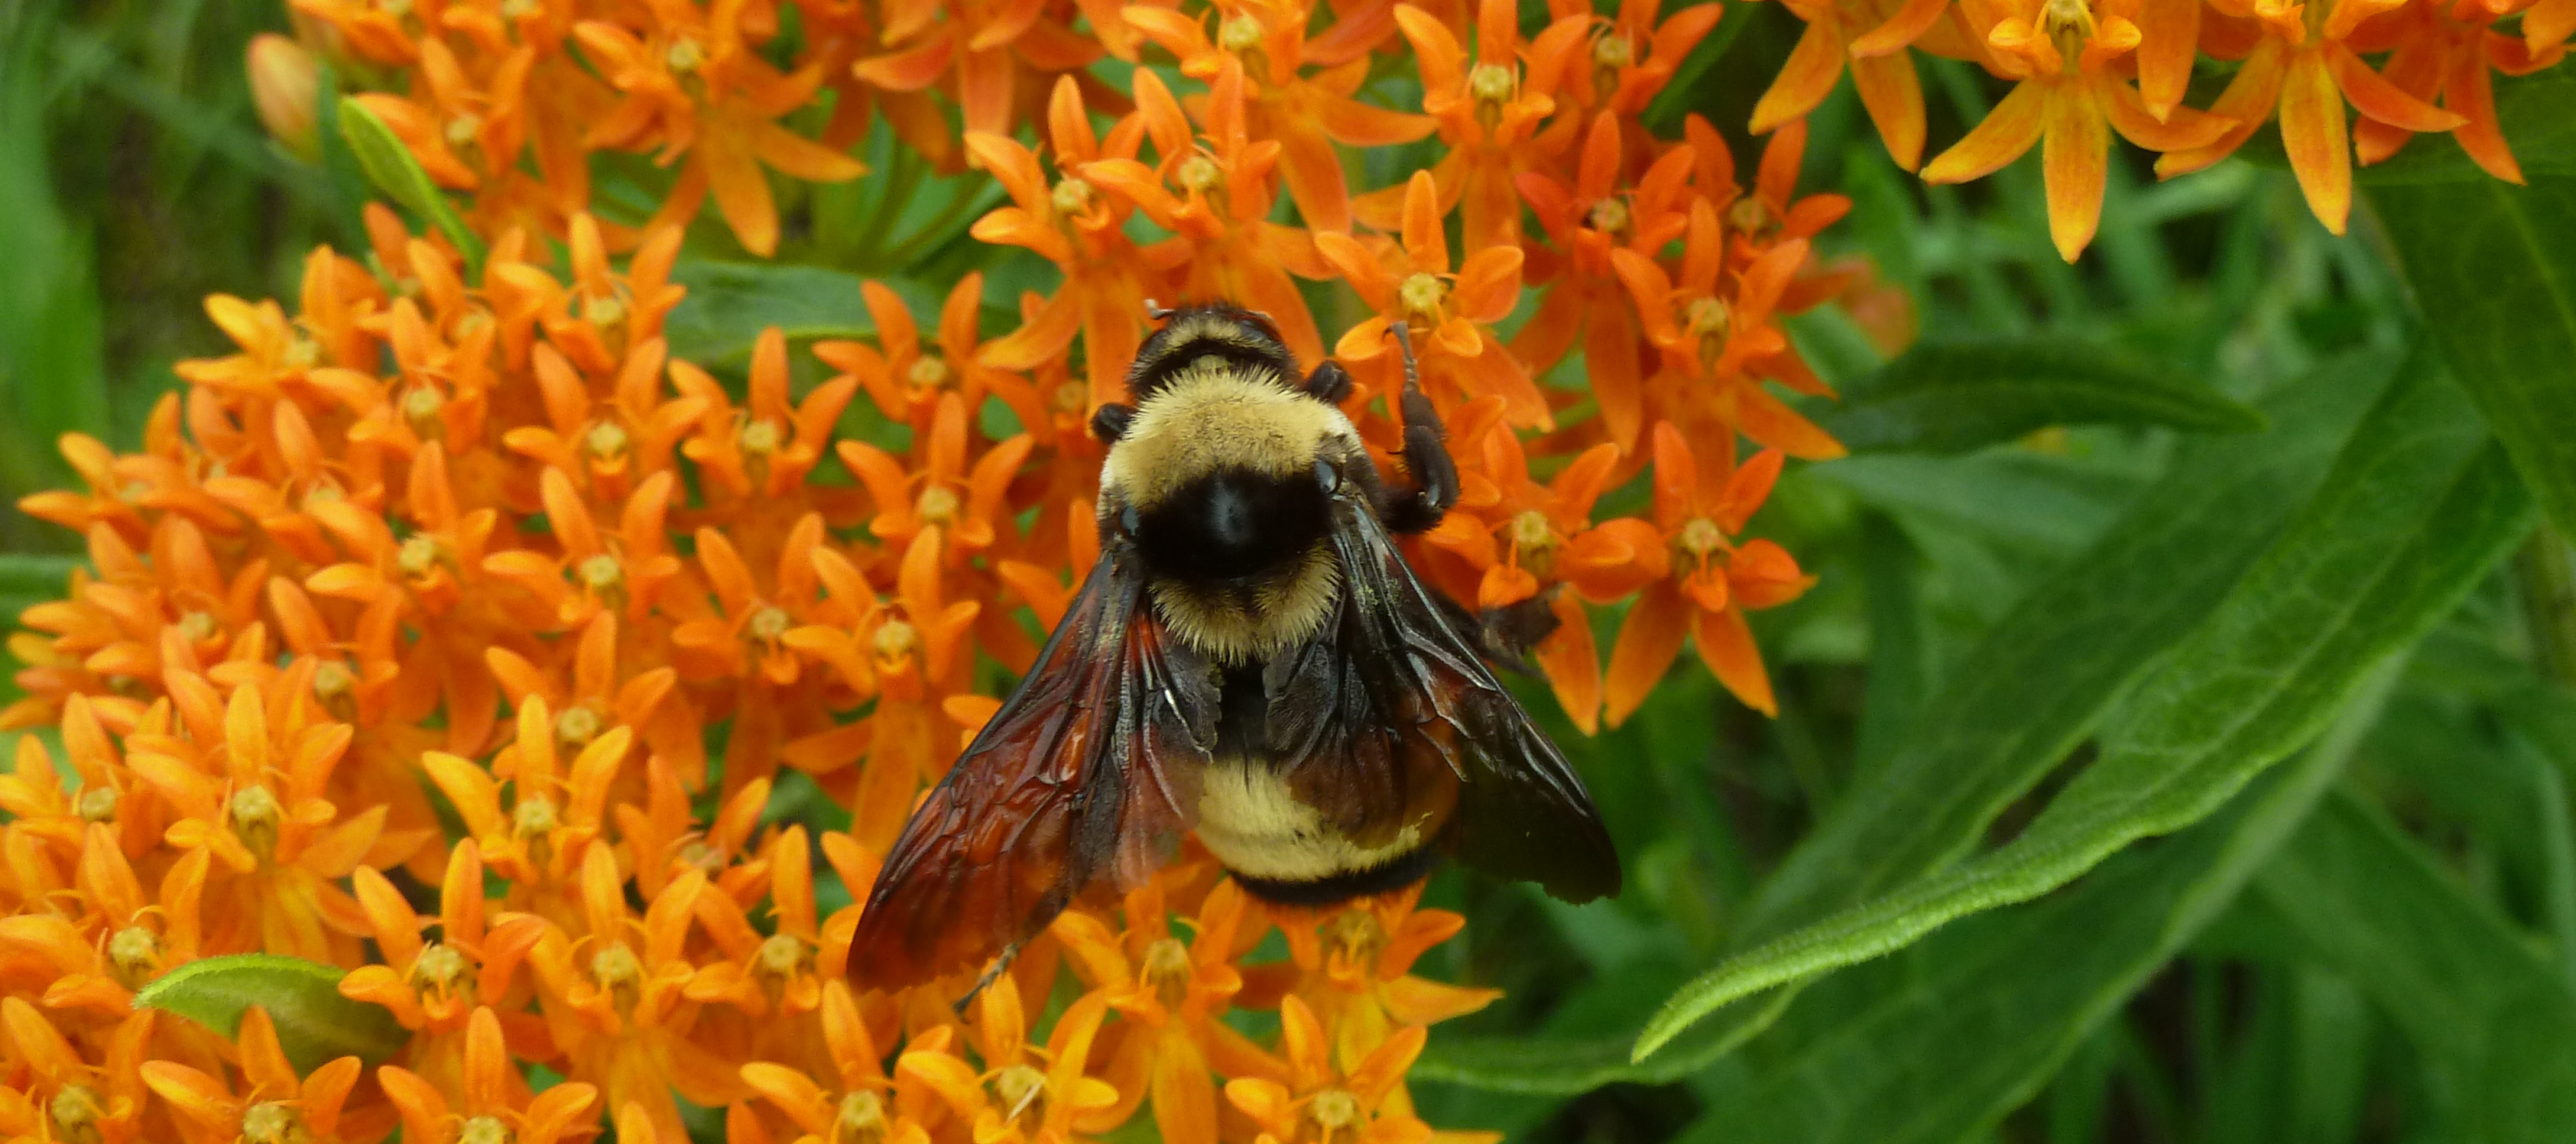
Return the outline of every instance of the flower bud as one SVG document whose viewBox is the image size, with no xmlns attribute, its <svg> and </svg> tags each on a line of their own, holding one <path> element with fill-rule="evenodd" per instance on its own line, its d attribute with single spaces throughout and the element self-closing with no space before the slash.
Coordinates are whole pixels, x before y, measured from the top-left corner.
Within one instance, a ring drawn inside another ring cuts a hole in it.
<svg viewBox="0 0 2576 1144">
<path fill-rule="evenodd" d="M 319 67 L 312 53 L 290 38 L 274 33 L 263 33 L 254 37 L 247 50 L 246 65 L 258 117 L 272 137 L 294 154 L 310 162 L 319 159 L 317 118 Z"/>
</svg>

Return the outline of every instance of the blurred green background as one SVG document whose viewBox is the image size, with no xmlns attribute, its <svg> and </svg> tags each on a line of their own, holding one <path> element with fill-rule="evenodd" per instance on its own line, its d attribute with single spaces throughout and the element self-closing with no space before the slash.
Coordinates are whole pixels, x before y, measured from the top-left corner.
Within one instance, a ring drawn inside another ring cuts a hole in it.
<svg viewBox="0 0 2576 1144">
<path fill-rule="evenodd" d="M 2537 183 L 2530 191 L 2459 180 L 2448 140 L 2420 139 L 2369 192 L 2350 239 L 2325 234 L 2261 142 L 2206 174 L 2159 186 L 2135 152 L 2118 151 L 2100 238 L 2079 266 L 2062 263 L 2047 240 L 2036 154 L 1979 185 L 1928 189 L 1890 164 L 1846 86 L 1815 116 L 1803 183 L 1856 201 L 1824 248 L 1871 265 L 1882 307 L 1825 307 L 1793 332 L 1846 402 L 1826 415 L 1858 455 L 1792 470 L 1758 524 L 1821 578 L 1807 598 L 1756 619 L 1781 692 L 1778 720 L 1746 712 L 1688 662 L 1634 721 L 1591 741 L 1561 725 L 1629 856 L 1630 894 L 1579 912 L 1517 887 L 1443 873 L 1429 897 L 1473 918 L 1428 969 L 1510 990 L 1496 1007 L 1437 1030 L 1416 1089 L 1429 1120 L 1546 1141 L 2404 1141 L 2576 1139 L 2576 855 L 2564 787 L 2576 759 L 2576 706 L 2567 693 L 2568 559 L 2527 506 L 2563 507 L 2543 438 L 2576 439 L 2550 402 L 2575 389 L 2568 283 L 2576 282 L 2576 84 L 2546 75 L 2506 88 L 2507 125 Z M 7 505 L 70 478 L 51 441 L 76 430 L 131 449 L 176 360 L 227 349 L 201 310 L 207 293 L 291 297 L 304 254 L 319 241 L 351 248 L 345 186 L 273 146 L 254 117 L 241 56 L 251 34 L 287 27 L 280 3 L 0 1 L 0 561 L 0 609 L 58 593 L 80 541 Z M 1719 1009 L 1641 1067 L 1626 1064 L 1635 1032 L 1675 990 L 1716 962 L 1942 869 L 2036 874 L 1969 904 L 2037 900 L 1962 920 L 1898 954 Z M 1656 114 L 1702 111 L 1727 130 L 1748 173 L 1759 147 L 1738 129 L 1799 29 L 1775 4 L 1736 4 Z M 1984 114 L 2002 87 L 1970 67 L 1925 61 L 1935 151 Z M 2007 845 L 2050 822 L 2090 845 L 2172 830 L 2086 872 Z M 1900 294 L 1927 344 L 1893 364 L 1868 331 Z M 1411 160 L 1394 148 L 1368 158 L 1375 183 Z M 2061 791 L 2118 803 L 2089 820 Z M 2495 218 L 2523 219 L 2525 239 L 2493 239 Z M 2209 779 L 2182 792 L 2120 777 Z"/>
</svg>

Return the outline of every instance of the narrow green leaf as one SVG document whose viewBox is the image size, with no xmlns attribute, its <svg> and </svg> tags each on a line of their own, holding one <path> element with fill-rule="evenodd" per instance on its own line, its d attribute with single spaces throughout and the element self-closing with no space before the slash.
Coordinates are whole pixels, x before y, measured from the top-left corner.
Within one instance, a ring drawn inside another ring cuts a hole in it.
<svg viewBox="0 0 2576 1144">
<path fill-rule="evenodd" d="M 792 340 L 872 336 L 875 327 L 860 295 L 860 277 L 843 271 L 809 265 L 725 262 L 683 258 L 674 268 L 672 278 L 689 292 L 665 320 L 664 333 L 674 356 L 702 364 L 746 361 L 753 343 L 764 327 L 777 326 Z M 887 281 L 918 315 L 937 314 L 941 299 L 907 281 Z"/>
<path fill-rule="evenodd" d="M 1854 452 L 1961 452 L 2013 440 L 2047 426 L 2087 424 L 2157 425 L 2204 432 L 2253 432 L 2264 427 L 2260 414 L 2203 386 L 2132 361 L 2103 347 L 2050 338 L 2021 338 L 2005 340 L 1927 342 L 1914 347 L 1853 388 L 1853 399 L 1822 422 Z"/>
<path fill-rule="evenodd" d="M 2324 479 L 2337 451 L 2396 370 L 2394 357 L 2366 355 L 2341 358 L 2287 385 L 2263 406 L 2270 432 L 2193 439 L 2178 453 L 2169 476 L 2153 485 L 2061 574 L 2034 589 L 1963 660 L 1881 759 L 1766 881 L 1737 924 L 1738 949 L 1871 898 L 1957 858 L 2007 806 L 2068 753 L 2123 690 L 2210 611 Z M 1662 1083 L 1689 1075 L 1743 1043 L 1786 1007 L 1791 990 L 1763 1004 L 1735 1006 L 1690 1028 L 1650 1059 L 1626 1064 L 1632 1045 L 1560 1040 L 1433 1038 L 1416 1070 L 1441 1079 L 1506 1091 L 1574 1094 L 1610 1082 Z M 1871 465 L 1936 463 L 1920 458 L 1874 458 Z"/>
<path fill-rule="evenodd" d="M 184 1016 L 229 1037 L 236 1036 L 245 1010 L 255 1005 L 265 1010 L 275 1027 L 282 1050 L 299 1071 L 308 1071 L 341 1056 L 356 1056 L 371 1066 L 388 1058 L 407 1041 L 409 1033 L 381 1006 L 344 997 L 336 989 L 346 970 L 298 958 L 267 954 L 240 954 L 206 958 L 187 963 L 142 987 L 134 1002 Z"/>
<path fill-rule="evenodd" d="M 2338 717 L 2335 730 L 2300 759 L 2162 847 L 2117 855 L 2064 895 L 1960 922 L 1886 964 L 1817 986 L 1745 1056 L 1754 1063 L 1721 1073 L 1705 1100 L 1725 1113 L 1689 1139 L 1749 1144 L 1948 1144 L 1990 1124 L 2025 1100 L 2111 1014 L 2235 896 L 2294 831 L 2341 770 L 2379 711 L 2396 673 L 2384 667 Z"/>
<path fill-rule="evenodd" d="M 2521 933 L 2488 907 L 2466 896 L 2419 848 L 2372 810 L 2348 795 L 2329 799 L 2255 882 L 2263 903 L 2302 936 L 2309 955 L 2343 972 L 2390 1015 L 2417 1047 L 2434 1082 L 2427 1087 L 2459 1123 L 2424 1137 L 2512 1144 L 2563 1141 L 2576 1118 L 2576 998 Z"/>
<path fill-rule="evenodd" d="M 2576 536 L 2576 411 L 2576 173 L 2532 176 L 2530 186 L 2516 187 L 2474 172 L 2460 181 L 2427 181 L 2369 188 L 2368 194 L 2433 337 L 2485 414 L 2538 501 L 2562 531 Z M 2576 108 L 2576 75 L 2556 85 L 2563 108 Z M 2559 151 L 2576 156 L 2576 111 L 2569 111 L 2570 136 Z"/>
<path fill-rule="evenodd" d="M 478 273 L 485 250 L 481 240 L 472 232 L 398 137 L 377 117 L 353 97 L 343 97 L 337 105 L 339 129 L 366 177 L 387 195 L 444 235 L 465 257 L 470 271 Z"/>
<path fill-rule="evenodd" d="M 2259 772 L 2311 738 L 2368 669 L 2430 628 L 2531 524 L 2527 497 L 2462 395 L 2433 368 L 2408 368 L 2347 444 L 2321 490 L 2290 528 L 2146 682 L 2102 738 L 2101 757 L 2062 792 L 2020 836 L 2006 846 L 1739 955 L 1684 987 L 1645 1027 L 1635 1052 L 1642 1059 L 1696 1020 L 1736 999 L 1900 949 L 1959 916 L 2033 898 L 2070 880 L 2136 839 L 2174 831 L 2207 815 Z"/>
</svg>

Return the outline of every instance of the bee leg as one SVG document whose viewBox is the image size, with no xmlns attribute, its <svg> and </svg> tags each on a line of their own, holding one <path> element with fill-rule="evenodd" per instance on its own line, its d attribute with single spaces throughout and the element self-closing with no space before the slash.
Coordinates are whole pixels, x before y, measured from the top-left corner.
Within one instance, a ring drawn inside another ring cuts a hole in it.
<svg viewBox="0 0 2576 1144">
<path fill-rule="evenodd" d="M 1392 327 L 1403 353 L 1404 385 L 1397 403 L 1403 426 L 1403 446 L 1401 453 L 1411 488 L 1391 489 L 1380 516 L 1391 532 L 1417 533 L 1435 526 L 1459 497 L 1459 478 L 1454 462 L 1445 445 L 1445 429 L 1431 401 L 1422 391 L 1406 325 L 1400 322 Z"/>
<path fill-rule="evenodd" d="M 965 1017 L 972 1002 L 988 987 L 1000 978 L 1014 961 L 1021 948 L 1021 943 L 1014 942 L 1004 948 L 1002 952 L 983 973 L 972 987 L 953 1004 L 953 1011 L 961 1018 Z"/>
<path fill-rule="evenodd" d="M 1329 404 L 1339 405 L 1349 397 L 1353 387 L 1353 380 L 1341 364 L 1328 359 L 1316 367 L 1305 381 L 1303 387 L 1308 395 Z"/>
</svg>

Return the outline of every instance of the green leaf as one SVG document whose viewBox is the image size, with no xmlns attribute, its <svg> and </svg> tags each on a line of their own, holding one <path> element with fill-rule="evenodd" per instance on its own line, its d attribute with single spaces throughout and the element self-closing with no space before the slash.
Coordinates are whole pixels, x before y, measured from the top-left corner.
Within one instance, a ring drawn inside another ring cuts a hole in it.
<svg viewBox="0 0 2576 1144">
<path fill-rule="evenodd" d="M 2576 1118 L 2576 999 L 2523 935 L 2486 905 L 2471 899 L 2414 844 L 2373 811 L 2348 796 L 2328 800 L 2255 883 L 2262 902 L 2300 934 L 2309 955 L 2342 971 L 2387 1012 L 2417 1047 L 2432 1081 L 2427 1087 L 2458 1121 L 2451 1131 L 2423 1137 L 2505 1143 L 2563 1141 Z"/>
<path fill-rule="evenodd" d="M 2576 177 L 2576 75 L 2563 68 L 2552 68 L 2525 77 L 2499 77 L 2493 86 L 2497 119 L 2525 176 Z M 2357 172 L 2357 182 L 2370 189 L 2403 184 L 2453 183 L 2473 180 L 2500 186 L 2471 160 L 2449 132 L 2418 135 L 2394 156 Z"/>
<path fill-rule="evenodd" d="M 2103 734 L 2100 755 L 2010 844 L 1732 958 L 1679 991 L 1642 1031 L 1636 1051 L 1642 1059 L 1700 1017 L 1745 996 L 1900 949 L 1957 917 L 2036 897 L 2078 876 L 2132 841 L 2181 828 L 2204 817 L 2258 773 L 2314 736 L 2367 670 L 2429 629 L 2530 525 L 2529 501 L 2467 402 L 2419 353 L 2344 448 L 2322 488 L 2284 535 L 2168 657 Z"/>
<path fill-rule="evenodd" d="M 339 129 L 366 177 L 393 200 L 442 233 L 465 256 L 470 273 L 479 273 L 485 248 L 405 146 L 382 121 L 353 97 L 342 97 L 337 106 Z"/>
<path fill-rule="evenodd" d="M 2368 193 L 2433 337 L 2486 416 L 2543 508 L 2562 531 L 2576 534 L 2576 409 L 2576 173 L 2534 177 L 2528 187 L 2516 187 L 2472 171 L 2468 180 L 2371 187 Z M 2561 100 L 2576 107 L 2576 74 L 2557 85 Z M 2576 127 L 2560 152 L 2576 156 Z"/>
<path fill-rule="evenodd" d="M 1853 452 L 1962 452 L 2016 439 L 2048 426 L 2087 424 L 2157 425 L 2204 432 L 2253 432 L 2264 427 L 2260 414 L 2205 387 L 2132 361 L 2102 347 L 2059 339 L 2026 338 L 2005 340 L 1929 342 L 1914 347 L 1853 388 L 1854 398 L 1822 423 Z"/>
<path fill-rule="evenodd" d="M 2207 614 L 2323 480 L 2340 446 L 2395 371 L 2392 357 L 2344 357 L 2288 384 L 2263 407 L 2271 432 L 2193 439 L 2178 453 L 2169 476 L 2153 485 L 2062 573 L 2033 590 L 1963 660 L 1871 771 L 1767 881 L 1736 924 L 1740 939 L 1760 940 L 1865 900 L 1957 858 L 2007 806 L 2068 753 L 2127 685 Z M 1743 1042 L 1786 1007 L 1791 990 L 1764 1004 L 1736 1006 L 1687 1030 L 1655 1056 L 1631 1064 L 1628 1041 L 1435 1037 L 1416 1067 L 1422 1075 L 1499 1090 L 1572 1094 L 1617 1081 L 1658 1084 L 1692 1074 Z M 1980 465 L 1999 458 L 1872 458 L 1869 466 Z M 1856 463 L 1847 461 L 1817 471 L 1829 476 Z"/>
<path fill-rule="evenodd" d="M 2336 730 L 2303 757 L 2162 847 L 2117 855 L 2068 892 L 2033 904 L 1962 921 L 1895 959 L 1818 985 L 1732 1069 L 1719 1071 L 1705 1102 L 1725 1111 L 1692 1138 L 1736 1144 L 1948 1144 L 1992 1123 L 2028 1098 L 2059 1065 L 2237 894 L 2296 829 L 2360 743 L 2397 673 L 2384 668 L 2337 720 Z"/>
<path fill-rule="evenodd" d="M 764 328 L 777 326 L 792 340 L 873 336 L 874 324 L 863 302 L 858 275 L 818 266 L 683 259 L 675 265 L 671 279 L 687 288 L 687 294 L 665 319 L 664 334 L 674 357 L 701 364 L 746 362 L 753 342 Z M 886 280 L 917 317 L 938 314 L 941 298 L 904 280 Z M 925 337 L 935 336 L 934 318 L 925 325 Z"/>
<path fill-rule="evenodd" d="M 189 1018 L 228 1037 L 236 1036 L 245 1010 L 255 1005 L 265 1010 L 275 1027 L 282 1050 L 301 1073 L 340 1057 L 353 1055 L 370 1065 L 386 1060 L 408 1040 L 410 1034 L 381 1006 L 348 998 L 337 991 L 344 969 L 298 958 L 268 954 L 239 954 L 206 958 L 184 964 L 144 986 L 136 995 L 135 1004 L 162 1009 Z"/>
</svg>

